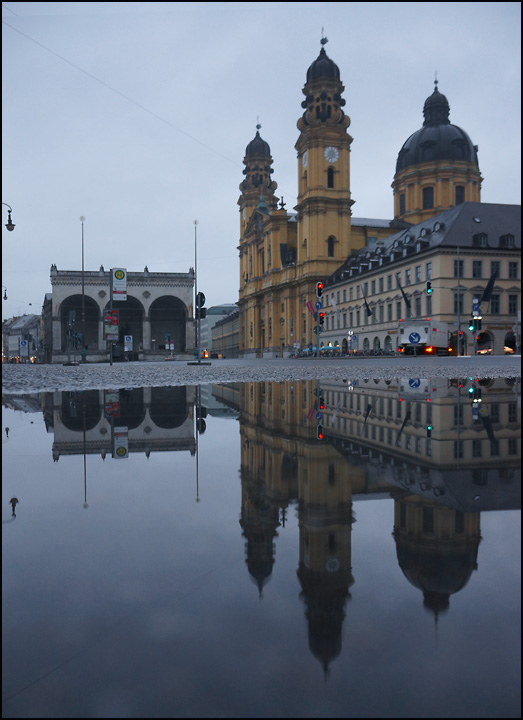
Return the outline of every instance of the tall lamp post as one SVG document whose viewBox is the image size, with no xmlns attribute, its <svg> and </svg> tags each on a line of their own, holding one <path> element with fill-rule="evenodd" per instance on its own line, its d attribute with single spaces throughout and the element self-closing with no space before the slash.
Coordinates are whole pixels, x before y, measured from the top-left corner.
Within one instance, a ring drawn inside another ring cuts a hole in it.
<svg viewBox="0 0 523 720">
<path fill-rule="evenodd" d="M 195 284 L 195 295 L 194 310 L 196 314 L 197 322 L 196 321 L 197 335 L 197 349 L 198 357 L 196 362 L 189 362 L 188 365 L 200 365 L 202 364 L 209 365 L 212 363 L 202 363 L 201 359 L 200 338 L 200 332 L 201 314 L 203 302 L 199 302 L 203 294 L 198 293 L 197 284 L 197 230 L 198 220 L 194 220 L 195 256 L 195 266 L 194 270 Z"/>
<path fill-rule="evenodd" d="M 8 231 L 13 231 L 15 227 L 15 225 L 12 221 L 11 216 L 12 208 L 6 203 L 1 202 L 3 206 L 4 205 L 9 208 L 8 209 L 8 221 L 5 226 L 6 227 Z"/>
</svg>

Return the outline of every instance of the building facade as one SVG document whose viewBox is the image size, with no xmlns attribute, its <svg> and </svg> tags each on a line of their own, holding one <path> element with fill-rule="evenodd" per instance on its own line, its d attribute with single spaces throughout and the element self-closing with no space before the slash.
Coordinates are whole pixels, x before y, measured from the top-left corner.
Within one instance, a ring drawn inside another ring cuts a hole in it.
<svg viewBox="0 0 523 720">
<path fill-rule="evenodd" d="M 111 271 L 105 271 L 102 265 L 98 271 L 60 271 L 52 264 L 50 276 L 52 289 L 51 309 L 44 313 L 47 325 L 51 324 L 52 347 L 51 356 L 54 363 L 63 362 L 85 348 L 87 361 L 109 361 L 109 343 L 106 337 L 108 326 L 107 312 L 112 309 L 118 311 L 118 322 L 113 343 L 113 360 L 152 360 L 165 358 L 184 359 L 194 355 L 194 272 L 192 268 L 186 273 L 154 273 L 145 268 L 143 272 L 126 272 L 126 299 L 122 301 L 111 301 Z M 49 327 L 43 332 L 47 336 Z"/>
<path fill-rule="evenodd" d="M 456 353 L 460 336 L 460 354 L 479 352 L 502 354 L 516 351 L 520 334 L 521 206 L 465 202 L 354 253 L 325 283 L 323 300 L 324 324 L 320 339 L 320 351 L 338 354 L 397 351 L 401 325 L 410 319 L 431 319 L 432 323 L 445 328 L 452 347 Z M 479 305 L 481 328 L 479 332 L 469 330 L 474 304 Z M 431 292 L 426 294 L 427 282 L 431 283 Z"/>
</svg>

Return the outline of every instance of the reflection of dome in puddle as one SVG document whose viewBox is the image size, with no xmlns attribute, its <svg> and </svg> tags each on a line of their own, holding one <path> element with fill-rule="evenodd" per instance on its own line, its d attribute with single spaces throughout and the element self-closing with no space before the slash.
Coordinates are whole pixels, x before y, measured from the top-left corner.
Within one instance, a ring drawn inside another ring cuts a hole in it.
<svg viewBox="0 0 523 720">
<path fill-rule="evenodd" d="M 477 566 L 477 556 L 479 541 L 479 537 L 470 539 L 464 546 L 465 538 L 461 537 L 455 540 L 455 544 L 447 541 L 439 545 L 437 539 L 430 542 L 418 540 L 395 534 L 398 563 L 404 575 L 413 586 L 422 591 L 424 599 L 423 603 L 426 610 L 437 616 L 449 608 L 450 595 L 457 593 L 467 584 L 473 571 Z"/>
</svg>

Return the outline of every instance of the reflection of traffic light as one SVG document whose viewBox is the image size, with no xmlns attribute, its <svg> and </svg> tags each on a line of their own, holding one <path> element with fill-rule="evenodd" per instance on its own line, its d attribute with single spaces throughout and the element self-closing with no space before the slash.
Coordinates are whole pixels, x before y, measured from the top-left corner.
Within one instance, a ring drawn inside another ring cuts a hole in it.
<svg viewBox="0 0 523 720">
<path fill-rule="evenodd" d="M 426 294 L 428 295 L 432 293 L 432 285 L 431 281 L 427 281 L 426 284 Z"/>
<path fill-rule="evenodd" d="M 325 314 L 324 312 L 320 312 L 319 315 L 319 322 L 320 326 L 323 326 L 324 324 L 325 318 Z"/>
<path fill-rule="evenodd" d="M 325 403 L 324 398 L 321 394 L 320 396 L 319 401 L 319 409 L 324 410 L 325 408 Z"/>
<path fill-rule="evenodd" d="M 475 384 L 468 388 L 469 397 L 471 397 L 473 403 L 483 402 L 482 401 L 482 392 L 481 387 L 479 387 L 479 386 Z"/>
<path fill-rule="evenodd" d="M 322 439 L 324 439 L 323 428 L 324 427 L 320 424 L 318 424 L 317 427 L 317 438 L 321 440 Z"/>
<path fill-rule="evenodd" d="M 205 433 L 206 427 L 206 423 L 204 418 L 207 416 L 207 408 L 202 406 L 196 406 L 196 423 L 197 431 L 201 434 Z"/>
<path fill-rule="evenodd" d="M 317 282 L 316 285 L 316 295 L 319 299 L 320 298 L 323 296 L 323 290 L 324 286 L 322 282 Z"/>
</svg>

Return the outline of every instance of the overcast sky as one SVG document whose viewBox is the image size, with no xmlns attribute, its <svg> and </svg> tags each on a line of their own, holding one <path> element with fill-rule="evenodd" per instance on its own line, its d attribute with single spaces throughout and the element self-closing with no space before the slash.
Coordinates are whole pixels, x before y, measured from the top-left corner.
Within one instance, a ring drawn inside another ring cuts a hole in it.
<svg viewBox="0 0 523 720">
<path fill-rule="evenodd" d="M 519 204 L 521 165 L 520 52 L 520 2 L 291 3 L 121 2 L 8 2 L 2 4 L 2 149 L 3 171 L 2 202 L 12 206 L 15 231 L 6 231 L 7 207 L 2 205 L 2 269 L 3 319 L 26 312 L 40 312 L 45 292 L 51 292 L 49 273 L 52 262 L 61 270 L 80 270 L 83 215 L 85 270 L 123 266 L 129 271 L 186 272 L 195 264 L 194 222 L 197 218 L 198 289 L 205 293 L 208 306 L 235 302 L 238 297 L 239 192 L 246 146 L 255 135 L 258 118 L 262 136 L 270 145 L 278 194 L 292 210 L 297 196 L 296 123 L 300 115 L 307 69 L 319 54 L 322 28 L 327 39 L 326 52 L 340 69 L 352 137 L 351 186 L 355 217 L 393 218 L 392 182 L 398 153 L 405 140 L 423 125 L 423 102 L 433 92 L 435 75 L 450 104 L 450 121 L 464 129 L 479 148 L 483 202 Z"/>
</svg>

